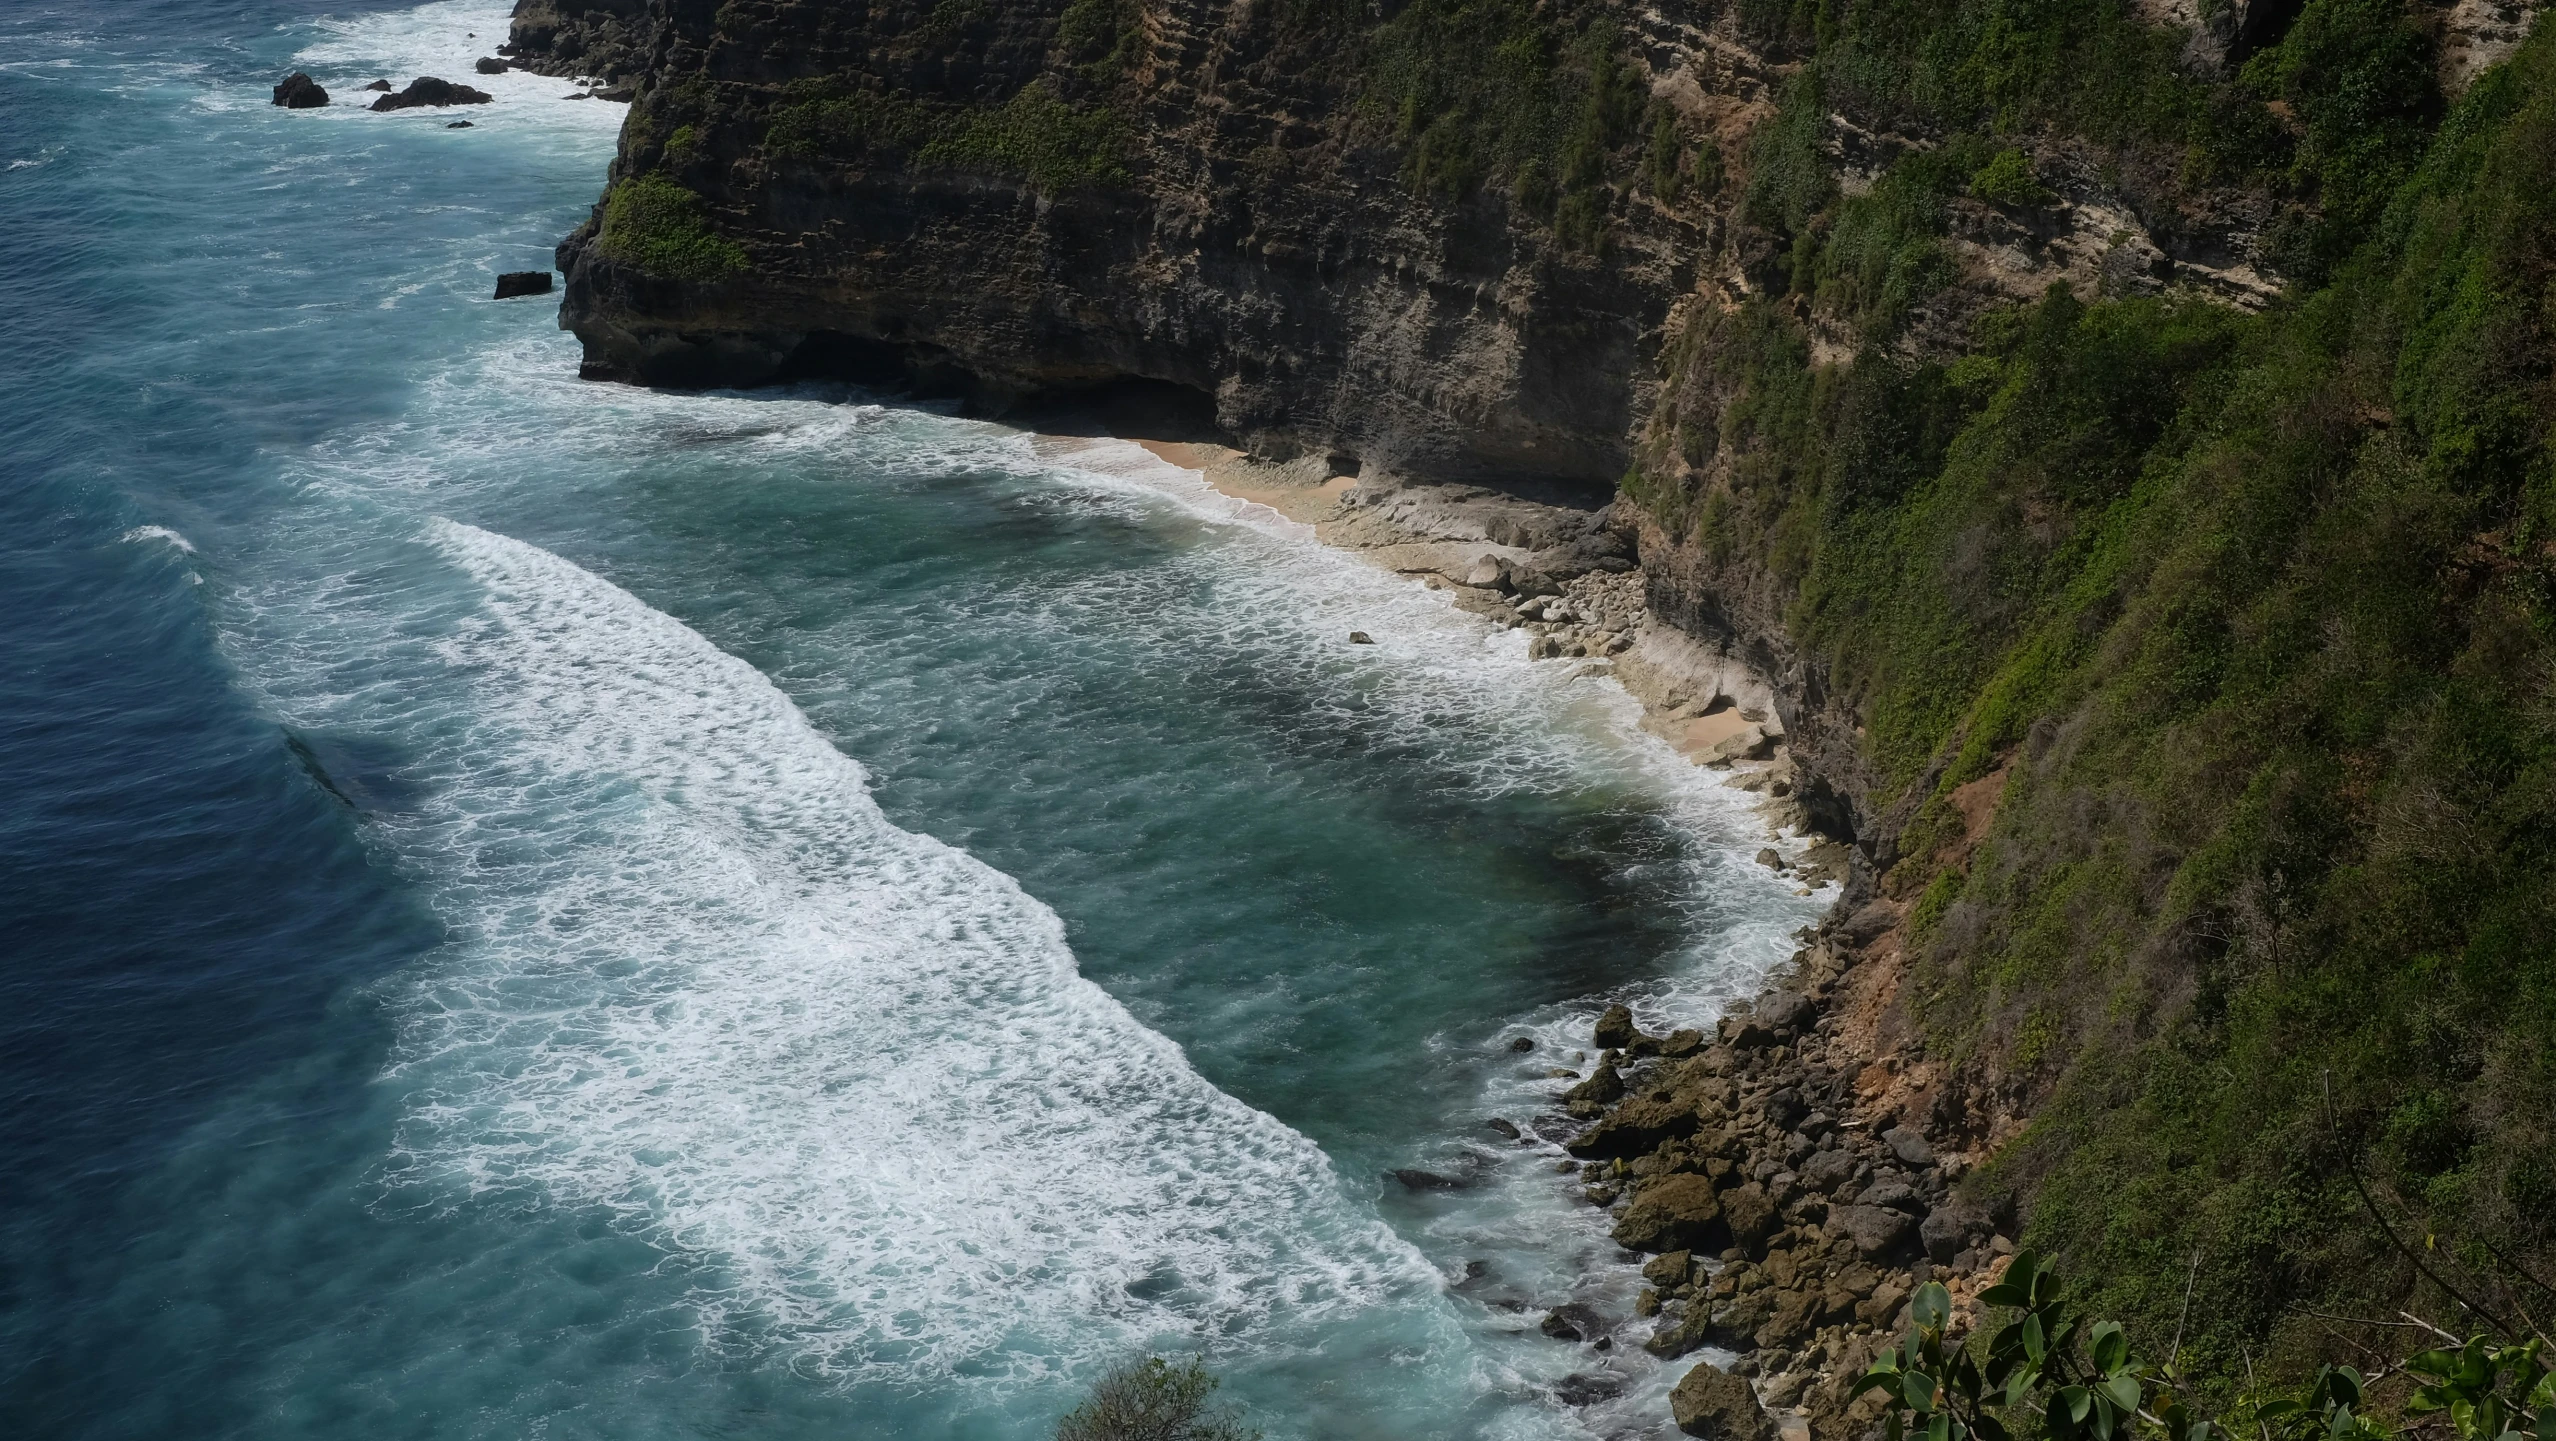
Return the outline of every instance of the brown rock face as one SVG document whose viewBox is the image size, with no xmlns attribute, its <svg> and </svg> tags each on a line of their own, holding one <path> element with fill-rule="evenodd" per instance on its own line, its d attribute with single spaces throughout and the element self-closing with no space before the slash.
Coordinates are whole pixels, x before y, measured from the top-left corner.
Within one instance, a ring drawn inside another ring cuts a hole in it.
<svg viewBox="0 0 2556 1441">
<path fill-rule="evenodd" d="M 1671 1394 L 1672 1413 L 1679 1429 L 1687 1435 L 1721 1441 L 1775 1441 L 1778 1429 L 1764 1411 L 1746 1380 L 1729 1374 L 1708 1363 L 1697 1366 L 1682 1379 Z"/>
</svg>

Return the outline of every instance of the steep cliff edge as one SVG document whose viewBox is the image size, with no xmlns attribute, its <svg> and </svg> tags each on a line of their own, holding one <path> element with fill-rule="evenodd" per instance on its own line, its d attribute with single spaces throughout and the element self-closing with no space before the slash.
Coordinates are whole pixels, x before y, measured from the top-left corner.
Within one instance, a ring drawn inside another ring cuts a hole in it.
<svg viewBox="0 0 2556 1441">
<path fill-rule="evenodd" d="M 2019 1194 L 2031 1241 L 2061 1250 L 2151 1348 L 2179 1334 L 2203 1376 L 2331 1352 L 2336 1307 L 2385 1308 L 2438 1282 L 2386 1245 L 2387 1225 L 2433 1235 L 2474 1294 L 2556 1248 L 2556 650 L 2556 489 L 2546 417 L 2556 413 L 2556 48 L 2530 6 L 2420 0 L 1095 0 L 724 0 L 589 6 L 525 0 L 513 53 L 532 66 L 623 73 L 639 88 L 604 203 L 561 250 L 569 325 L 595 377 L 690 385 L 836 373 L 1005 408 L 1059 395 L 1135 404 L 1276 462 L 1347 476 L 1380 513 L 1406 484 L 1461 483 L 1593 509 L 1639 537 L 1658 685 L 1734 654 L 1773 682 L 1781 725 L 1878 900 L 1830 957 L 1835 1049 L 1882 1068 L 1830 1077 L 1873 1113 L 1963 1156 L 1978 1194 Z M 1610 1204 L 1688 1170 L 1673 1157 Z"/>
</svg>

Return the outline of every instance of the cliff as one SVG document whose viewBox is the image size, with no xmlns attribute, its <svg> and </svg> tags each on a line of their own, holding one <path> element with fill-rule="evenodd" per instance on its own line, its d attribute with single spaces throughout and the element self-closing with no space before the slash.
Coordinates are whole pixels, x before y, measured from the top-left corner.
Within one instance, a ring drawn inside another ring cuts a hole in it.
<svg viewBox="0 0 2556 1441">
<path fill-rule="evenodd" d="M 1639 547 L 1650 623 L 1625 668 L 1659 687 L 1736 656 L 1767 680 L 1818 818 L 1859 852 L 1853 931 L 1814 948 L 1834 1089 L 1874 1125 L 1928 1130 L 1975 1193 L 2019 1196 L 2028 1240 L 2060 1251 L 2150 1346 L 2180 1333 L 2201 1375 L 2304 1362 L 2337 1344 L 2302 1305 L 2387 1307 L 2442 1283 L 2385 1244 L 2391 1228 L 2437 1236 L 2470 1295 L 2503 1285 L 2556 1248 L 2556 886 L 2556 497 L 2546 424 L 2556 363 L 2556 40 L 2533 34 L 2536 6 L 2412 0 L 975 0 L 635 0 L 606 7 L 524 0 L 511 49 L 521 64 L 628 78 L 639 90 L 603 203 L 561 250 L 565 306 L 592 376 L 680 386 L 832 373 L 1005 410 L 1067 397 L 1238 446 L 1305 479 L 1357 476 L 1349 509 L 1376 516 L 1449 485 L 1606 514 L 1545 529 L 1593 575 L 1617 534 Z"/>
</svg>

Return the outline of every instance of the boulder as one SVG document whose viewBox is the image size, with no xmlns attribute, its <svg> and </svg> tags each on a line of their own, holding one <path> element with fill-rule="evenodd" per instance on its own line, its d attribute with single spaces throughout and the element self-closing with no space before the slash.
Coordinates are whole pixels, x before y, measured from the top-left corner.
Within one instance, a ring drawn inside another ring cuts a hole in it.
<svg viewBox="0 0 2556 1441">
<path fill-rule="evenodd" d="M 1577 1303 L 1566 1303 L 1547 1313 L 1538 1327 L 1543 1334 L 1558 1340 L 1576 1341 L 1597 1338 L 1603 1335 L 1605 1328 L 1602 1318 L 1590 1307 Z"/>
<path fill-rule="evenodd" d="M 1903 1126 L 1881 1134 L 1881 1140 L 1901 1162 L 1913 1167 L 1928 1167 L 1935 1163 L 1935 1155 L 1924 1136 L 1911 1128 Z"/>
<path fill-rule="evenodd" d="M 1667 1101 L 1645 1098 L 1625 1103 L 1565 1146 L 1573 1155 L 1592 1160 L 1627 1159 L 1647 1154 L 1667 1141 L 1690 1135 L 1698 1129 L 1700 1119 L 1692 1106 L 1673 1098 Z"/>
<path fill-rule="evenodd" d="M 466 120 L 448 122 L 445 128 L 452 130 L 474 128 L 474 122 Z"/>
<path fill-rule="evenodd" d="M 1780 1226 L 1777 1202 L 1762 1185 L 1752 1182 L 1736 1188 L 1721 1197 L 1721 1210 L 1732 1239 L 1743 1248 L 1753 1250 Z"/>
<path fill-rule="evenodd" d="M 1671 1394 L 1672 1415 L 1681 1433 L 1721 1441 L 1777 1441 L 1778 1429 L 1764 1411 L 1748 1382 L 1706 1362 L 1693 1369 L 1680 1381 Z"/>
<path fill-rule="evenodd" d="M 1808 1337 L 1819 1326 L 1825 1303 L 1823 1294 L 1815 1290 L 1787 1290 L 1778 1292 L 1768 1319 L 1755 1334 L 1759 1347 L 1791 1347 Z"/>
<path fill-rule="evenodd" d="M 1855 1156 L 1841 1148 L 1817 1151 L 1804 1161 L 1799 1175 L 1805 1185 L 1822 1192 L 1832 1192 L 1852 1178 L 1857 1166 Z"/>
<path fill-rule="evenodd" d="M 1797 992 L 1781 989 L 1770 991 L 1759 997 L 1752 1007 L 1752 1014 L 1767 1026 L 1781 1030 L 1801 1031 L 1809 1028 L 1817 1018 L 1817 1006 L 1810 998 Z"/>
<path fill-rule="evenodd" d="M 1361 630 L 1354 630 L 1349 633 L 1348 639 L 1351 644 L 1364 645 L 1371 645 L 1375 643 L 1372 637 L 1367 633 Z"/>
<path fill-rule="evenodd" d="M 1522 1035 L 1512 1039 L 1509 1044 L 1509 1048 L 1512 1052 L 1521 1053 L 1533 1052 L 1536 1044 L 1532 1037 Z"/>
<path fill-rule="evenodd" d="M 1829 1230 L 1847 1235 L 1861 1255 L 1868 1259 L 1882 1261 L 1894 1259 L 1909 1250 L 1916 1236 L 1917 1223 L 1914 1217 L 1903 1211 L 1876 1206 L 1859 1204 L 1834 1208 L 1829 1217 Z"/>
<path fill-rule="evenodd" d="M 402 91 L 381 96 L 371 107 L 375 112 L 388 112 L 412 108 L 491 103 L 493 96 L 474 88 L 445 81 L 436 77 L 417 77 Z"/>
<path fill-rule="evenodd" d="M 1876 1180 L 1856 1197 L 1861 1205 L 1887 1208 L 1921 1217 L 1928 1209 L 1922 1197 L 1906 1182 L 1894 1179 Z"/>
<path fill-rule="evenodd" d="M 1711 1342 L 1716 1334 L 1714 1322 L 1705 1302 L 1700 1298 L 1666 1315 L 1642 1344 L 1645 1350 L 1664 1360 L 1685 1355 Z"/>
<path fill-rule="evenodd" d="M 1485 1124 L 1489 1129 L 1506 1139 L 1513 1141 L 1520 1140 L 1522 1134 L 1518 1126 L 1504 1118 L 1495 1117 L 1488 1120 Z"/>
<path fill-rule="evenodd" d="M 326 90 L 305 73 L 296 71 L 272 89 L 272 105 L 292 109 L 319 108 L 331 103 Z"/>
<path fill-rule="evenodd" d="M 549 293 L 553 287 L 553 276 L 549 270 L 503 273 L 496 279 L 495 298 L 500 300 L 519 296 Z"/>
<path fill-rule="evenodd" d="M 1609 1007 L 1596 1024 L 1593 1034 L 1593 1045 L 1600 1049 L 1619 1049 L 1629 1046 L 1639 1035 L 1629 1008 L 1620 1004 Z"/>
<path fill-rule="evenodd" d="M 1810 1107 L 1798 1089 L 1790 1086 L 1778 1089 L 1767 1096 L 1764 1105 L 1765 1117 L 1780 1130 L 1791 1130 L 1808 1116 Z"/>
<path fill-rule="evenodd" d="M 1625 1088 L 1620 1074 L 1612 1063 L 1602 1062 L 1588 1079 L 1564 1093 L 1564 1101 L 1570 1104 L 1589 1103 L 1599 1105 L 1611 1104 L 1624 1096 Z"/>
<path fill-rule="evenodd" d="M 1724 1232 L 1723 1206 L 1709 1178 L 1683 1173 L 1663 1177 L 1638 1191 L 1612 1231 L 1618 1245 L 1635 1251 L 1716 1250 Z"/>
<path fill-rule="evenodd" d="M 1989 1230 L 1984 1218 L 1948 1205 L 1926 1216 L 1919 1226 L 1919 1240 L 1928 1257 L 1939 1264 L 1947 1264 Z"/>
<path fill-rule="evenodd" d="M 1487 553 L 1476 558 L 1465 573 L 1464 583 L 1470 586 L 1505 590 L 1511 587 L 1509 564 L 1497 556 Z"/>
<path fill-rule="evenodd" d="M 1641 1275 L 1654 1286 L 1663 1289 L 1686 1284 L 1693 1277 L 1693 1254 L 1687 1250 L 1675 1250 L 1666 1252 L 1653 1258 L 1643 1266 Z"/>
<path fill-rule="evenodd" d="M 509 67 L 504 60 L 492 57 L 482 57 L 475 61 L 474 69 L 477 73 L 485 75 L 497 75 L 505 73 Z"/>
<path fill-rule="evenodd" d="M 365 92 L 390 92 L 394 87 L 385 79 L 378 79 L 360 88 Z"/>
</svg>

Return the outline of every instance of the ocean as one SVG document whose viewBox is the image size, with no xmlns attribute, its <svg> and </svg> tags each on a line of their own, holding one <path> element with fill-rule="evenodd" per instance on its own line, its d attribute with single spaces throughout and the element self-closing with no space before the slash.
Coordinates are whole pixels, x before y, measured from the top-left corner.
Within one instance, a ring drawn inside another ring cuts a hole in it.
<svg viewBox="0 0 2556 1441">
<path fill-rule="evenodd" d="M 1270 1438 L 1654 1435 L 1675 1367 L 1540 1334 L 1543 1313 L 1574 1299 L 1624 1316 L 1637 1283 L 1559 1162 L 1556 1068 L 1585 1068 L 1589 1022 L 1618 999 L 1655 1027 L 1704 1023 L 1781 961 L 1827 901 L 1752 863 L 1765 824 L 1743 797 L 1642 732 L 1628 696 L 1560 661 L 1124 442 L 1067 443 L 841 386 L 682 394 L 581 382 L 552 297 L 490 301 L 496 271 L 537 268 L 596 200 L 623 109 L 537 75 L 469 76 L 505 34 L 506 10 L 473 2 L 312 12 L 275 4 L 6 4 L 0 12 L 0 1003 L 0 1431 L 32 1437 L 1042 1437 L 1109 1364 L 1148 1351 L 1200 1354 Z M 495 104 L 375 116 L 356 86 L 468 76 Z M 291 69 L 317 76 L 338 103 L 286 112 L 267 93 Z"/>
</svg>

